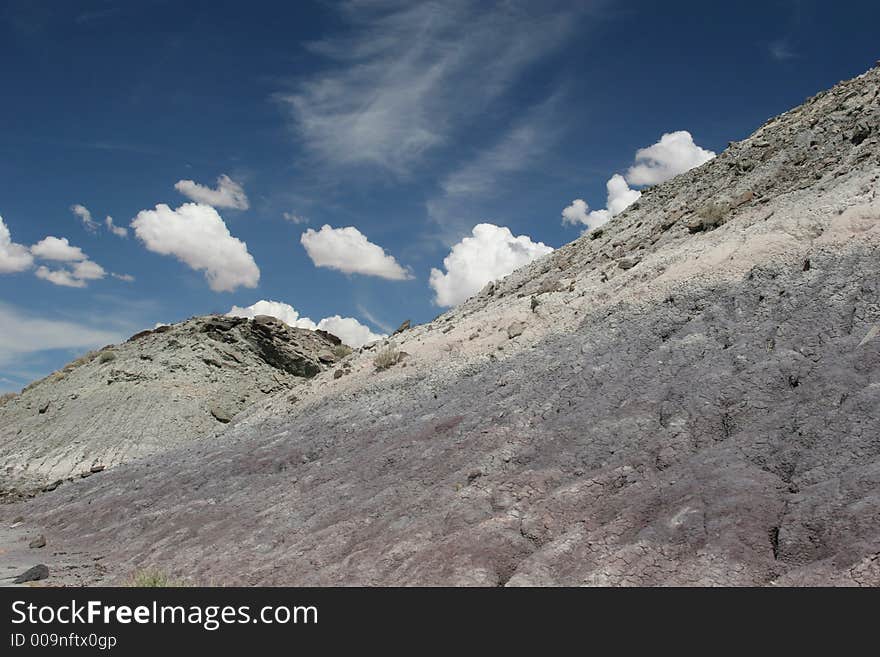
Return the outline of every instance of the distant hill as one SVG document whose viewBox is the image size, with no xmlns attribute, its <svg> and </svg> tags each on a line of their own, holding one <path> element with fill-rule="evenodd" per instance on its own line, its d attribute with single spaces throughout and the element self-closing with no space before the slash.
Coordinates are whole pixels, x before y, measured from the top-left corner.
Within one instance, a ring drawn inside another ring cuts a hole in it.
<svg viewBox="0 0 880 657">
<path fill-rule="evenodd" d="M 0 407 L 0 494 L 20 496 L 70 477 L 79 478 L 115 465 L 177 447 L 189 441 L 218 434 L 242 409 L 271 394 L 292 389 L 302 380 L 325 370 L 338 359 L 334 352 L 340 340 L 325 333 L 292 328 L 273 318 L 264 316 L 251 320 L 210 315 L 140 333 L 125 342 L 84 356 L 46 378 L 27 387 L 20 395 L 7 396 Z"/>
</svg>

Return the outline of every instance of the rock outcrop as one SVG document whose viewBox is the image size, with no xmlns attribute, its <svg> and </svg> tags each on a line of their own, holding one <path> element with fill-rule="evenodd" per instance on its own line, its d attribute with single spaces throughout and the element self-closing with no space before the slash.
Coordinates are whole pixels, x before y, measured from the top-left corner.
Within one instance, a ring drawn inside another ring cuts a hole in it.
<svg viewBox="0 0 880 657">
<path fill-rule="evenodd" d="M 279 390 L 239 413 L 219 439 L 201 439 L 0 509 L 0 516 L 26 515 L 29 531 L 50 535 L 53 546 L 102 554 L 102 582 L 124 582 L 136 569 L 153 567 L 200 582 L 233 584 L 678 585 L 880 585 L 880 129 L 880 69 L 873 69 L 770 121 L 704 166 L 646 191 L 639 202 L 604 227 L 513 273 L 429 324 L 410 327 L 385 344 L 359 350 L 346 359 L 344 376 L 322 371 L 291 393 Z M 393 368 L 374 367 L 376 355 L 392 348 L 409 356 Z M 29 412 L 36 419 L 49 397 L 33 396 Z M 52 417 L 61 398 L 53 396 L 44 417 Z"/>
<path fill-rule="evenodd" d="M 192 440 L 216 434 L 243 409 L 270 394 L 291 389 L 301 381 L 328 369 L 318 356 L 339 342 L 328 334 L 292 328 L 274 318 L 261 316 L 251 320 L 221 316 L 208 316 L 136 334 L 123 344 L 109 346 L 80 358 L 54 374 L 27 387 L 20 395 L 11 396 L 0 407 L 0 493 L 9 496 L 23 495 L 71 477 L 87 477 L 119 463 L 170 449 Z"/>
</svg>

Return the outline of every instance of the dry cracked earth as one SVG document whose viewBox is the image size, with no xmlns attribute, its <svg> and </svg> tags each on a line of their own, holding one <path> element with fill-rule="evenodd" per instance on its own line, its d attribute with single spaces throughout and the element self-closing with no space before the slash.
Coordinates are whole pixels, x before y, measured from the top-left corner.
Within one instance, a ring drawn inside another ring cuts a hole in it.
<svg viewBox="0 0 880 657">
<path fill-rule="evenodd" d="M 880 68 L 874 68 L 775 118 L 704 166 L 651 189 L 612 222 L 516 272 L 428 324 L 415 326 L 236 407 L 222 430 L 173 438 L 116 433 L 112 447 L 125 455 L 100 472 L 0 508 L 9 545 L 45 536 L 40 559 L 51 569 L 45 584 L 120 583 L 146 567 L 194 584 L 289 585 L 812 585 L 877 586 L 880 582 L 880 115 Z M 7 473 L 33 472 L 46 447 L 38 434 L 24 441 L 9 437 L 17 425 L 6 419 L 0 428 Z M 377 370 L 375 357 L 386 349 L 406 353 L 393 367 Z M 142 455 L 135 446 L 148 439 L 154 447 Z M 78 558 L 55 571 L 52 560 Z"/>
</svg>

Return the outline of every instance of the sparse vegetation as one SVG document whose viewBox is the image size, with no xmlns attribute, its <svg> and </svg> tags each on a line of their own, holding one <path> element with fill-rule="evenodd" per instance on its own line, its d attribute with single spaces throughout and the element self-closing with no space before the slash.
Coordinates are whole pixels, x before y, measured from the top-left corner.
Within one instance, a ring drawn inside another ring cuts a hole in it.
<svg viewBox="0 0 880 657">
<path fill-rule="evenodd" d="M 353 350 L 348 346 L 344 344 L 340 344 L 333 348 L 332 352 L 337 359 L 342 359 L 346 357 L 351 354 Z"/>
<path fill-rule="evenodd" d="M 0 407 L 1 407 L 13 399 L 18 396 L 17 393 L 11 392 L 0 395 Z"/>
<path fill-rule="evenodd" d="M 115 352 L 111 350 L 105 350 L 101 351 L 98 357 L 100 363 L 103 364 L 109 362 L 114 361 L 117 357 Z"/>
<path fill-rule="evenodd" d="M 713 227 L 721 224 L 723 219 L 729 212 L 731 208 L 731 203 L 727 200 L 709 202 L 700 209 L 697 214 L 703 221 L 704 225 Z"/>
<path fill-rule="evenodd" d="M 399 362 L 401 353 L 399 349 L 392 343 L 387 346 L 378 352 L 374 358 L 373 362 L 375 367 L 379 371 L 387 369 L 393 366 Z"/>
<path fill-rule="evenodd" d="M 89 351 L 89 352 L 68 364 L 64 369 L 74 369 L 80 366 L 91 362 L 98 356 L 98 352 L 94 351 Z"/>
<path fill-rule="evenodd" d="M 706 204 L 697 210 L 695 218 L 687 224 L 687 228 L 690 233 L 694 233 L 712 230 L 725 223 L 726 218 L 733 206 L 729 200 L 725 199 L 720 201 L 711 201 Z"/>
<path fill-rule="evenodd" d="M 165 573 L 161 571 L 153 569 L 145 569 L 134 574 L 127 585 L 130 587 L 141 588 L 160 587 L 179 587 L 183 585 L 179 582 L 172 579 Z"/>
<path fill-rule="evenodd" d="M 546 278 L 540 284 L 536 294 L 539 295 L 556 292 L 559 291 L 560 285 L 559 279 L 554 277 Z"/>
<path fill-rule="evenodd" d="M 78 367 L 93 361 L 103 352 L 95 351 L 91 351 L 66 365 L 61 369 L 48 375 L 41 379 L 32 382 L 23 388 L 21 392 L 23 394 L 40 385 L 47 382 L 55 382 L 63 380 L 69 374 Z"/>
</svg>

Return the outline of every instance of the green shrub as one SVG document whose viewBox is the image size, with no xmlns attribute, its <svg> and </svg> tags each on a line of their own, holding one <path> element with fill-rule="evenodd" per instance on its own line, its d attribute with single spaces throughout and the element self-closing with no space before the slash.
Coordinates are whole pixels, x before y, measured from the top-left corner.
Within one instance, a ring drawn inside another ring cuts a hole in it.
<svg viewBox="0 0 880 657">
<path fill-rule="evenodd" d="M 333 348 L 332 352 L 337 359 L 342 359 L 346 357 L 352 353 L 352 349 L 348 346 L 344 344 L 340 344 Z"/>
<path fill-rule="evenodd" d="M 116 353 L 110 350 L 101 351 L 98 358 L 101 364 L 113 361 L 117 358 Z"/>
</svg>

